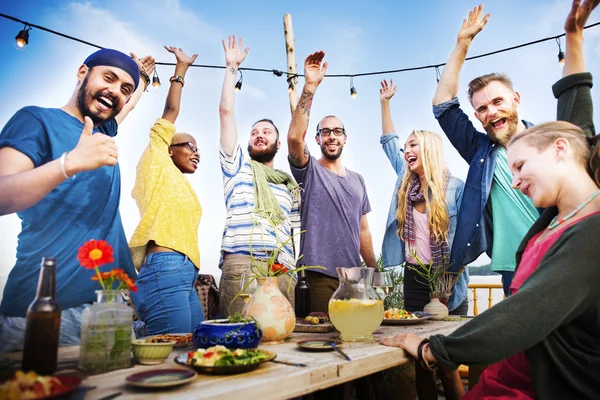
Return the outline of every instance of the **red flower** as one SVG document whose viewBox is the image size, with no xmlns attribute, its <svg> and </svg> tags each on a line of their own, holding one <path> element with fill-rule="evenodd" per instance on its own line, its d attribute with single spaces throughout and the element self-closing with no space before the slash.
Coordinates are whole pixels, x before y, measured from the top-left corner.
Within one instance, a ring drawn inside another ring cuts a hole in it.
<svg viewBox="0 0 600 400">
<path fill-rule="evenodd" d="M 82 266 L 87 269 L 93 269 L 102 265 L 114 262 L 112 247 L 104 240 L 97 240 L 92 239 L 80 247 L 77 258 Z"/>
<path fill-rule="evenodd" d="M 275 273 L 279 273 L 283 274 L 289 272 L 289 269 L 283 266 L 283 264 L 272 264 L 271 267 L 271 271 Z"/>
</svg>

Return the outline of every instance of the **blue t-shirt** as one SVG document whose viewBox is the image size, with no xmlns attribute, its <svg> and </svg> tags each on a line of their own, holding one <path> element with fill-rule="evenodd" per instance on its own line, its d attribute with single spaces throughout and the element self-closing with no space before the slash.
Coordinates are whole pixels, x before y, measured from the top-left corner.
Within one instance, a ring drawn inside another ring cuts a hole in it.
<svg viewBox="0 0 600 400">
<path fill-rule="evenodd" d="M 60 184 L 35 205 L 16 214 L 22 221 L 22 230 L 18 237 L 17 260 L 7 279 L 0 310 L 1 315 L 16 317 L 25 317 L 27 308 L 34 298 L 36 293 L 42 257 L 54 257 L 57 261 L 57 299 L 63 310 L 92 302 L 96 299 L 95 291 L 100 289 L 99 283 L 90 279 L 95 273 L 79 265 L 77 255 L 79 247 L 90 239 L 105 240 L 114 248 L 114 263 L 100 267 L 101 272 L 121 267 L 133 279 L 136 275 L 119 213 L 120 191 L 120 171 L 118 165 L 80 173 L 74 178 Z M 64 153 L 75 148 L 81 135 L 84 125 L 81 121 L 60 109 L 50 109 L 31 106 L 20 110 L 13 116 L 0 133 L 0 148 L 11 147 L 28 156 L 37 167 L 58 158 Z M 117 134 L 117 122 L 113 119 L 94 129 L 94 133 L 101 132 L 112 137 Z"/>
</svg>

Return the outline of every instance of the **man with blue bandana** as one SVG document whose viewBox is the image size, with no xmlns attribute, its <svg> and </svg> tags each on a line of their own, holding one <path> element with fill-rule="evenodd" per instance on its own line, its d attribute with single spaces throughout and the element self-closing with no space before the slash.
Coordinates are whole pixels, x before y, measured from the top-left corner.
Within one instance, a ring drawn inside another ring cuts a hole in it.
<svg viewBox="0 0 600 400">
<path fill-rule="evenodd" d="M 89 56 L 79 68 L 77 74 L 78 82 L 69 102 L 61 108 L 24 107 L 13 116 L 0 132 L 0 215 L 16 212 L 22 222 L 22 230 L 19 235 L 16 264 L 9 274 L 0 307 L 0 344 L 4 353 L 22 348 L 27 308 L 35 296 L 42 257 L 55 257 L 57 261 L 56 293 L 62 312 L 60 345 L 70 345 L 79 343 L 82 310 L 95 300 L 95 290 L 99 289 L 98 282 L 91 281 L 94 272 L 81 267 L 77 259 L 78 248 L 89 239 L 105 240 L 113 247 L 115 263 L 100 268 L 105 271 L 115 267 L 122 268 L 132 277 L 136 275 L 119 213 L 120 183 L 120 171 L 117 162 L 118 154 L 114 139 L 119 124 L 137 102 L 148 83 L 148 74 L 154 67 L 154 59 L 148 56 L 141 60 L 111 49 L 102 49 Z M 141 77 L 145 84 L 138 85 Z"/>
</svg>

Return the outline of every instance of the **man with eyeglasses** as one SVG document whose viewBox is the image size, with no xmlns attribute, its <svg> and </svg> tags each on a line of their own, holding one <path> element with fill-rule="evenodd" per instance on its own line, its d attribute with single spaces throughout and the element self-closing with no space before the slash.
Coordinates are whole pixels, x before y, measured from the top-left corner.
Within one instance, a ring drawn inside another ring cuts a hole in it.
<svg viewBox="0 0 600 400">
<path fill-rule="evenodd" d="M 321 158 L 317 159 L 309 154 L 305 139 L 313 97 L 318 86 L 323 79 L 327 68 L 327 62 L 321 65 L 325 52 L 320 51 L 307 56 L 304 66 L 305 83 L 301 97 L 293 114 L 288 136 L 289 160 L 292 173 L 299 183 L 302 190 L 301 213 L 302 229 L 306 231 L 301 237 L 300 244 L 301 264 L 324 267 L 325 269 L 306 270 L 306 276 L 311 289 L 311 312 L 327 312 L 329 300 L 338 286 L 336 267 L 354 267 L 361 266 L 361 256 L 368 267 L 376 267 L 376 259 L 374 254 L 371 235 L 366 215 L 371 209 L 362 175 L 344 168 L 340 157 L 347 140 L 347 135 L 342 122 L 333 115 L 326 116 L 318 124 L 315 139 L 321 150 Z"/>
<path fill-rule="evenodd" d="M 283 264 L 287 269 L 293 269 L 295 261 L 293 241 L 289 240 L 294 230 L 300 229 L 299 202 L 299 189 L 294 179 L 288 174 L 274 168 L 274 158 L 280 146 L 279 133 L 272 121 L 268 119 L 262 119 L 253 124 L 248 145 L 249 160 L 244 160 L 238 137 L 234 110 L 236 74 L 249 49 L 243 50 L 241 38 L 238 44 L 235 35 L 222 44 L 225 50 L 226 68 L 219 111 L 221 128 L 219 157 L 221 164 L 227 213 L 221 248 L 222 258 L 220 265 L 222 272 L 219 287 L 220 299 L 219 303 L 222 317 L 241 311 L 246 303 L 237 295 L 241 290 L 242 275 L 250 272 L 250 267 L 253 261 L 263 260 L 280 247 L 275 263 Z M 281 290 L 293 306 L 295 284 L 287 274 L 282 274 L 278 281 Z"/>
<path fill-rule="evenodd" d="M 136 276 L 119 212 L 121 182 L 117 148 L 114 141 L 119 125 L 141 97 L 154 66 L 154 58 L 134 59 L 116 50 L 102 49 L 90 55 L 78 69 L 75 89 L 68 103 L 60 108 L 25 107 L 16 112 L 0 132 L 0 215 L 16 213 L 22 221 L 15 266 L 10 271 L 0 306 L 0 353 L 22 349 L 27 309 L 34 298 L 40 272 L 39 267 L 42 256 L 57 258 L 56 289 L 57 300 L 62 308 L 60 346 L 79 344 L 82 311 L 95 300 L 94 290 L 99 288 L 98 283 L 90 280 L 93 274 L 78 264 L 77 257 L 78 248 L 89 239 L 105 240 L 113 247 L 115 263 L 101 268 L 103 271 L 117 265 L 131 276 Z"/>
</svg>

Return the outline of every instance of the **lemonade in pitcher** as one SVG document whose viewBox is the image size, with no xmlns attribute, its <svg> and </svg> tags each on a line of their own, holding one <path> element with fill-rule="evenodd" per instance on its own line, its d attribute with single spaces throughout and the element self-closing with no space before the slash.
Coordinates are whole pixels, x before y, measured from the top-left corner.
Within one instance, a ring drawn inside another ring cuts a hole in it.
<svg viewBox="0 0 600 400">
<path fill-rule="evenodd" d="M 340 333 L 340 338 L 345 341 L 373 341 L 373 333 L 380 325 L 383 320 L 384 307 L 383 302 L 372 287 L 374 269 L 361 267 L 352 268 L 337 268 L 338 277 L 340 283 L 329 302 L 328 309 L 331 322 Z"/>
<path fill-rule="evenodd" d="M 345 341 L 369 341 L 374 339 L 372 333 L 380 326 L 383 319 L 384 308 L 383 307 L 383 301 L 378 299 L 369 299 L 361 300 L 353 298 L 348 300 L 331 299 L 329 303 L 329 316 L 332 323 L 341 334 L 341 339 Z"/>
</svg>

